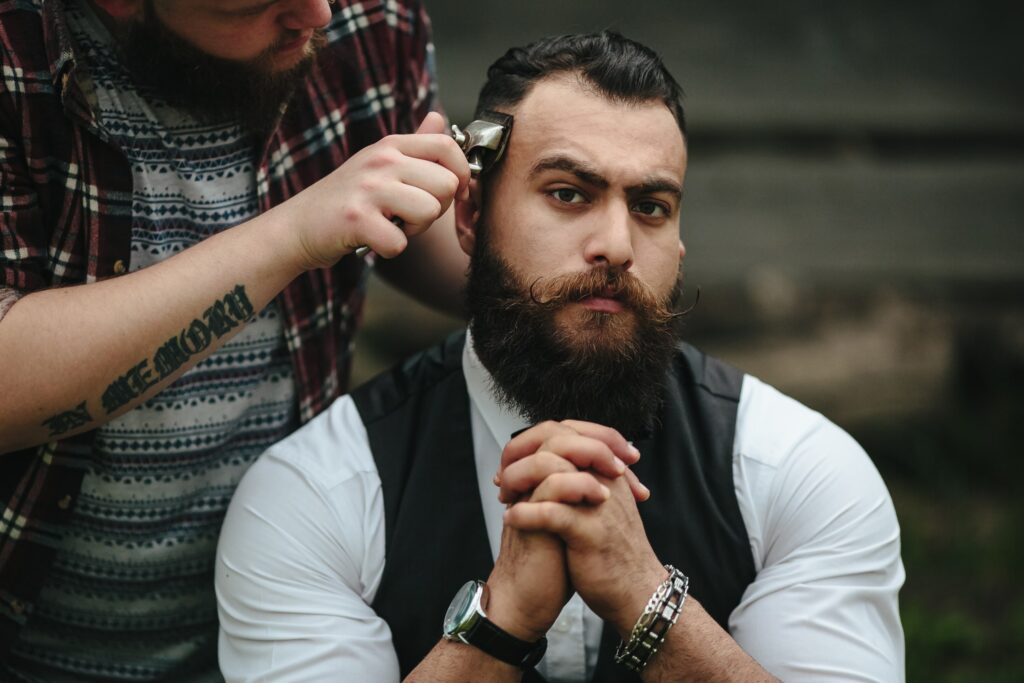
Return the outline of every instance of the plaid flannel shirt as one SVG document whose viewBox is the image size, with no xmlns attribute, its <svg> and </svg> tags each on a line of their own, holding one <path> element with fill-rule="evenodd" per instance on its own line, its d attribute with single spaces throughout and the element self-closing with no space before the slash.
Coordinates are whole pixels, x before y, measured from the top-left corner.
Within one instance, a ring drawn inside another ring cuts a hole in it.
<svg viewBox="0 0 1024 683">
<path fill-rule="evenodd" d="M 61 0 L 0 0 L 0 315 L 18 295 L 55 286 L 94 282 L 127 272 L 131 236 L 132 176 L 127 162 L 105 138 L 77 81 L 75 55 L 61 11 Z M 317 66 L 297 93 L 278 128 L 262 146 L 256 180 L 261 212 L 277 205 L 332 171 L 358 150 L 391 133 L 411 132 L 433 106 L 435 93 L 428 17 L 417 0 L 341 0 L 335 7 Z M 0 659 L 29 615 L 76 499 L 91 452 L 92 435 L 87 434 L 0 456 L 0 580 Z M 347 388 L 351 342 L 362 307 L 364 262 L 347 256 L 333 268 L 309 272 L 294 281 L 277 297 L 285 320 L 285 337 L 292 357 L 301 421 L 308 421 Z"/>
</svg>

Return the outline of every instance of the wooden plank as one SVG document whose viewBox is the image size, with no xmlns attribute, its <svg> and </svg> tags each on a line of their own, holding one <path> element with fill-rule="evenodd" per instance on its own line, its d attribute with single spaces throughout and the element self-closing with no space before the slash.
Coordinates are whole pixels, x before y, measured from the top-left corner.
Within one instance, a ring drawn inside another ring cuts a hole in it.
<svg viewBox="0 0 1024 683">
<path fill-rule="evenodd" d="M 685 188 L 683 235 L 689 250 L 687 261 L 690 283 L 738 282 L 767 269 L 808 285 L 876 280 L 911 283 L 996 282 L 1024 279 L 1024 160 L 961 159 L 938 162 L 931 160 L 880 161 L 856 156 L 845 159 L 806 159 L 777 156 L 727 155 L 704 161 L 694 152 Z"/>
<path fill-rule="evenodd" d="M 851 128 L 891 130 L 995 130 L 1020 132 L 1024 126 L 1024 46 L 1019 34 L 1024 22 L 1024 3 L 995 0 L 968 3 L 957 0 L 863 0 L 853 3 L 828 3 L 792 0 L 764 1 L 596 0 L 576 2 L 478 0 L 470 5 L 460 0 L 436 0 L 428 3 L 434 22 L 443 98 L 453 118 L 469 117 L 488 65 L 510 46 L 524 44 L 543 35 L 614 28 L 659 50 L 686 90 L 694 127 L 785 128 L 800 126 L 846 130 Z"/>
</svg>

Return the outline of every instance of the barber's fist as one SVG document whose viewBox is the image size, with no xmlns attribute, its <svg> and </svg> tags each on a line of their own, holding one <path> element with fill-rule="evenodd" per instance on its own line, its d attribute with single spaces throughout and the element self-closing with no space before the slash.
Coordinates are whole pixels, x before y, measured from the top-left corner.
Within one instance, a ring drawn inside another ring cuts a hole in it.
<svg viewBox="0 0 1024 683">
<path fill-rule="evenodd" d="M 389 136 L 359 151 L 332 173 L 273 210 L 287 222 L 290 234 L 294 235 L 295 256 L 303 269 L 327 267 L 359 246 L 366 245 L 384 258 L 394 257 L 405 249 L 408 237 L 423 232 L 446 211 L 455 197 L 466 194 L 470 175 L 466 157 L 451 137 L 444 133 L 444 119 L 437 113 L 430 113 L 415 134 Z"/>
</svg>

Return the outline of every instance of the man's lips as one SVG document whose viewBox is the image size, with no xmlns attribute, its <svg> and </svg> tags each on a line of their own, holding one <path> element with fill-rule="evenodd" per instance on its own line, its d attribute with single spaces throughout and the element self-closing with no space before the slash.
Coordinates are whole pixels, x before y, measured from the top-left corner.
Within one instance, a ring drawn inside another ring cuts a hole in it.
<svg viewBox="0 0 1024 683">
<path fill-rule="evenodd" d="M 304 32 L 292 40 L 279 44 L 276 48 L 276 52 L 280 53 L 284 52 L 288 52 L 302 48 L 307 44 L 313 35 L 313 31 L 309 30 Z"/>
<path fill-rule="evenodd" d="M 593 311 L 607 313 L 617 313 L 622 311 L 626 308 L 621 301 L 611 296 L 598 295 L 596 296 L 591 296 L 581 299 L 579 303 L 588 309 Z"/>
</svg>

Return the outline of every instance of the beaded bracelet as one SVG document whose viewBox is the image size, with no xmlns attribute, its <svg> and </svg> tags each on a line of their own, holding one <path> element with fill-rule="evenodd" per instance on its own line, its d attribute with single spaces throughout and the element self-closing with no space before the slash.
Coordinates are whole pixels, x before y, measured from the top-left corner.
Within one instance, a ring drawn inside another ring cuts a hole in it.
<svg viewBox="0 0 1024 683">
<path fill-rule="evenodd" d="M 633 628 L 628 642 L 621 642 L 616 650 L 614 661 L 638 673 L 642 672 L 664 641 L 668 631 L 676 622 L 682 610 L 687 593 L 689 582 L 688 577 L 671 565 L 665 565 L 665 569 L 669 572 L 669 576 L 656 590 Z"/>
</svg>

